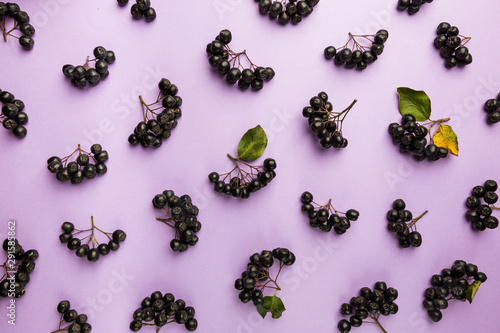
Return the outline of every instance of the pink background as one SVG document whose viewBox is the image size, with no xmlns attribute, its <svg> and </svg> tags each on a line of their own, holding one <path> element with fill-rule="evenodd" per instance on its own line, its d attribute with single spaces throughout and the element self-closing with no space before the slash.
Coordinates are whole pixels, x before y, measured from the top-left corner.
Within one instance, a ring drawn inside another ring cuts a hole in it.
<svg viewBox="0 0 500 333">
<path fill-rule="evenodd" d="M 0 89 L 10 91 L 25 102 L 30 119 L 27 138 L 19 140 L 0 128 L 1 175 L 0 236 L 5 239 L 8 219 L 18 220 L 17 234 L 25 249 L 36 248 L 41 253 L 25 296 L 17 301 L 17 326 L 7 325 L 7 299 L 0 300 L 0 332 L 48 332 L 57 329 L 59 318 L 55 307 L 61 299 L 69 299 L 76 311 L 88 313 L 95 332 L 127 332 L 133 313 L 144 297 L 156 290 L 173 293 L 195 307 L 200 332 L 336 332 L 340 306 L 361 288 L 382 280 L 399 290 L 400 313 L 381 319 L 389 333 L 498 331 L 497 298 L 500 282 L 498 229 L 475 234 L 464 218 L 464 202 L 472 187 L 490 178 L 500 180 L 498 169 L 500 147 L 496 142 L 500 126 L 487 126 L 481 105 L 500 91 L 500 73 L 496 70 L 500 55 L 496 37 L 500 4 L 494 1 L 477 2 L 442 0 L 427 4 L 413 17 L 395 11 L 395 1 L 322 1 L 300 25 L 283 27 L 259 15 L 256 2 L 248 0 L 152 1 L 159 17 L 151 23 L 133 21 L 128 8 L 120 8 L 115 1 L 20 0 L 21 8 L 29 13 L 36 30 L 34 50 L 25 53 L 13 38 L 0 45 Z M 425 90 L 432 100 L 433 118 L 451 117 L 460 142 L 460 156 L 432 163 L 417 163 L 398 152 L 387 133 L 388 123 L 399 121 L 396 88 L 402 86 Z M 266 129 L 270 141 L 264 157 L 274 157 L 278 164 L 276 180 L 245 202 L 214 193 L 206 177 L 210 171 L 226 172 L 232 166 L 225 153 L 236 153 L 238 141 L 246 130 L 259 124 Z M 282 246 L 294 251 L 298 262 L 285 270 L 280 282 L 286 310 L 280 320 L 260 319 L 253 305 L 240 303 L 233 285 L 253 252 Z M 139 93 L 151 102 L 158 94 L 156 83 L 164 76 L 176 84 L 184 101 L 182 118 L 168 141 L 158 151 L 129 146 L 127 138 L 141 118 Z M 473 262 L 489 276 L 472 305 L 452 302 L 437 325 L 429 320 L 421 305 L 430 277 L 457 259 Z M 277 76 L 257 94 L 228 86 L 209 67 L 204 47 L 225 27 L 233 32 L 233 50 L 246 50 L 256 64 L 274 67 Z M 158 213 L 150 203 L 154 195 L 166 189 L 189 194 L 200 208 L 200 242 L 184 254 L 173 253 L 168 247 L 174 231 L 154 220 Z M 300 112 L 312 96 L 323 90 L 328 93 L 336 111 L 344 109 L 356 97 L 359 101 L 344 122 L 344 135 L 350 140 L 347 149 L 323 151 L 308 129 Z M 124 229 L 129 237 L 118 251 L 93 264 L 77 257 L 57 241 L 61 223 L 67 220 L 84 229 L 90 225 L 90 215 L 104 230 Z M 93 142 L 100 142 L 110 155 L 108 174 L 75 186 L 60 183 L 46 170 L 46 159 L 53 155 L 67 155 L 81 142 L 86 149 Z M 327 45 L 343 45 L 349 33 L 373 33 L 383 26 L 391 33 L 383 55 L 363 73 L 336 67 L 321 54 Z M 337 210 L 358 209 L 361 217 L 343 237 L 312 230 L 300 209 L 299 195 L 305 190 L 310 190 L 321 203 L 331 198 Z M 116 51 L 117 60 L 110 68 L 110 76 L 98 86 L 82 91 L 73 88 L 60 70 L 65 63 L 81 63 L 97 44 Z M 467 68 L 447 70 L 432 44 L 437 24 L 446 20 L 473 38 L 469 45 L 475 61 Z M 395 198 L 404 198 L 415 216 L 428 208 L 429 212 L 418 224 L 425 243 L 418 249 L 399 249 L 393 235 L 386 231 L 386 213 Z M 365 325 L 353 331 L 377 332 L 376 325 Z M 183 326 L 169 324 L 168 332 L 186 332 Z"/>
</svg>

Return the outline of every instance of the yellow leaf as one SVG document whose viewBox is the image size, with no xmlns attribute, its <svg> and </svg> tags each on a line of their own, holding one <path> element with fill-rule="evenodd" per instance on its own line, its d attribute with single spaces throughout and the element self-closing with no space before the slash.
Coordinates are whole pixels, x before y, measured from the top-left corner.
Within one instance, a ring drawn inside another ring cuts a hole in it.
<svg viewBox="0 0 500 333">
<path fill-rule="evenodd" d="M 459 149 L 457 136 L 451 127 L 452 126 L 441 124 L 435 133 L 433 137 L 433 141 L 436 146 L 446 148 L 452 154 L 458 156 Z"/>
</svg>

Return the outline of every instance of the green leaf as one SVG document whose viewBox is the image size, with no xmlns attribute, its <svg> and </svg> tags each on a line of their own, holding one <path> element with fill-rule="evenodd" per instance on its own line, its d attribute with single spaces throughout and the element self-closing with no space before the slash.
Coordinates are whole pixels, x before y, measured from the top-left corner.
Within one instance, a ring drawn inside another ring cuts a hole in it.
<svg viewBox="0 0 500 333">
<path fill-rule="evenodd" d="M 260 157 L 264 152 L 267 146 L 268 141 L 267 136 L 265 132 L 260 125 L 256 126 L 256 127 L 249 130 L 244 134 L 239 143 L 238 148 L 238 157 L 243 160 L 248 161 L 253 161 Z"/>
<path fill-rule="evenodd" d="M 441 124 L 435 133 L 433 137 L 433 141 L 436 146 L 446 148 L 452 154 L 458 156 L 459 149 L 457 135 L 453 130 L 451 126 Z"/>
<path fill-rule="evenodd" d="M 257 307 L 257 310 L 262 317 L 264 319 L 268 312 L 270 312 L 272 316 L 273 319 L 277 319 L 281 317 L 282 313 L 282 312 L 286 310 L 282 301 L 280 298 L 274 295 L 275 296 L 268 296 L 264 297 L 264 302 L 262 306 Z"/>
<path fill-rule="evenodd" d="M 481 281 L 474 281 L 473 283 L 469 285 L 465 292 L 466 298 L 469 302 L 471 304 L 478 290 L 480 285 L 481 285 Z"/>
<path fill-rule="evenodd" d="M 413 115 L 416 119 L 418 121 L 428 120 L 431 114 L 431 102 L 427 94 L 423 91 L 418 91 L 405 87 L 398 87 L 397 91 L 399 95 L 399 110 L 401 115 L 408 114 Z"/>
<path fill-rule="evenodd" d="M 257 309 L 258 313 L 260 314 L 263 319 L 264 319 L 269 311 L 262 306 L 258 306 Z"/>
</svg>

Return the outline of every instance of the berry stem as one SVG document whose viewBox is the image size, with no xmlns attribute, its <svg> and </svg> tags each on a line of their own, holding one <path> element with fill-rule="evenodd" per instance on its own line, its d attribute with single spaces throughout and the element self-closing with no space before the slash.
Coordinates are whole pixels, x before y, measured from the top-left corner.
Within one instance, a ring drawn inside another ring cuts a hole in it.
<svg viewBox="0 0 500 333">
<path fill-rule="evenodd" d="M 418 221 L 419 220 L 428 213 L 428 210 L 425 210 L 424 212 L 415 218 L 413 219 L 412 220 L 408 225 L 409 228 L 413 227 Z"/>
<path fill-rule="evenodd" d="M 379 317 L 380 316 L 376 316 L 370 315 L 370 316 L 374 321 L 375 325 L 376 323 L 377 325 L 384 333 L 388 333 L 381 324 L 378 319 Z"/>
</svg>

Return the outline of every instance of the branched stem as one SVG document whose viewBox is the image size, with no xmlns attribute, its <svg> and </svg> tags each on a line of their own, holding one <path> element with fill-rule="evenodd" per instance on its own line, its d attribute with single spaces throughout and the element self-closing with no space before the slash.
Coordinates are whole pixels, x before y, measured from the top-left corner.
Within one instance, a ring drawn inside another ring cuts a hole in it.
<svg viewBox="0 0 500 333">
<path fill-rule="evenodd" d="M 424 212 L 417 217 L 413 219 L 412 220 L 408 225 L 408 228 L 410 228 L 414 227 L 419 220 L 428 213 L 428 210 L 425 210 Z M 415 229 L 416 231 L 416 226 Z"/>
<path fill-rule="evenodd" d="M 385 333 L 388 333 L 384 328 L 379 321 L 379 319 L 378 321 L 380 315 L 374 316 L 375 315 L 370 315 L 370 319 L 371 318 L 373 319 L 375 324 Z"/>
<path fill-rule="evenodd" d="M 233 174 L 236 170 L 236 177 L 241 181 L 240 185 L 244 187 L 249 184 L 252 180 L 263 168 L 263 166 L 253 166 L 239 158 L 234 157 L 228 153 L 227 156 L 235 163 L 235 167 L 230 171 L 220 175 L 223 176 L 222 180 L 224 181 L 229 178 L 230 181 L 233 177 Z M 243 170 L 240 166 L 240 164 L 244 165 L 250 169 L 250 172 Z"/>
</svg>

